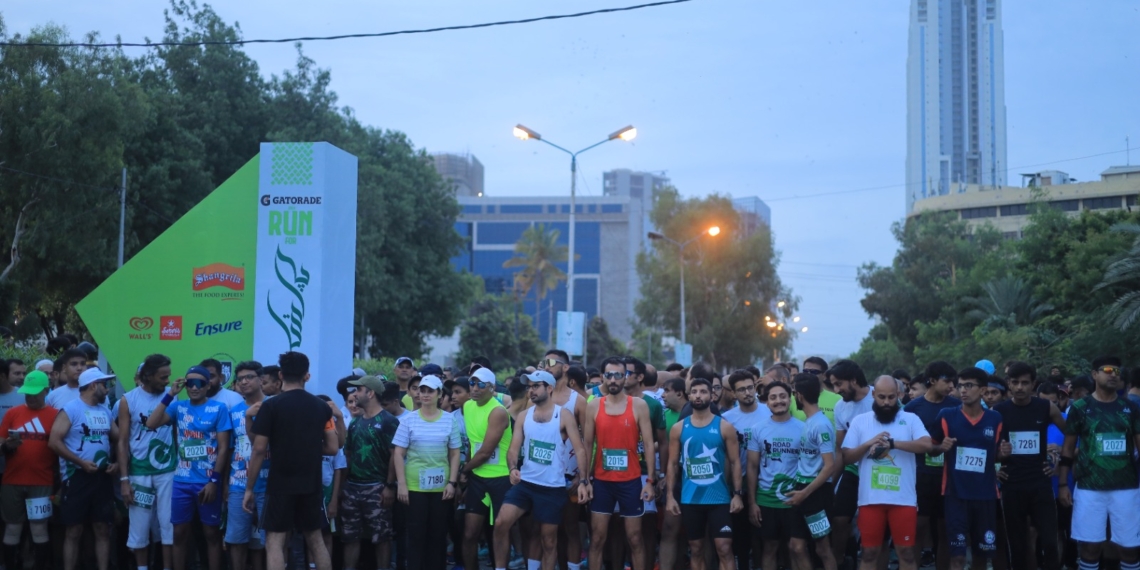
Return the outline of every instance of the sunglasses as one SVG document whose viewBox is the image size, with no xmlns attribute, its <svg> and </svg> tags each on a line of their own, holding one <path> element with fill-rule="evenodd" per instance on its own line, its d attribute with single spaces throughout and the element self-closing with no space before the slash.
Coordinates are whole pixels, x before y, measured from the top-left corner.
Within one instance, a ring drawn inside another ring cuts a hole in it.
<svg viewBox="0 0 1140 570">
<path fill-rule="evenodd" d="M 604 378 L 609 379 L 624 379 L 627 375 L 627 373 L 623 371 L 624 372 L 605 372 L 603 375 Z"/>
<path fill-rule="evenodd" d="M 244 375 L 239 375 L 234 379 L 238 382 L 258 380 L 259 376 L 255 374 L 248 374 Z"/>
<path fill-rule="evenodd" d="M 547 359 L 540 360 L 538 364 L 538 368 L 550 368 L 558 365 L 562 365 L 567 364 L 559 359 L 551 358 L 545 358 Z"/>
<path fill-rule="evenodd" d="M 199 379 L 195 378 L 193 379 L 187 379 L 185 385 L 189 388 L 193 388 L 197 389 L 202 388 L 208 385 L 210 381 L 203 379 Z"/>
<path fill-rule="evenodd" d="M 813 369 L 804 369 L 803 372 L 808 373 L 814 375 L 819 375 L 824 373 L 824 371 L 823 370 Z"/>
<path fill-rule="evenodd" d="M 1097 369 L 1101 372 L 1110 375 L 1119 375 L 1121 368 L 1116 366 L 1105 365 Z"/>
<path fill-rule="evenodd" d="M 482 389 L 482 388 L 486 388 L 492 386 L 494 382 L 488 382 L 480 381 L 476 380 L 472 385 Z"/>
</svg>

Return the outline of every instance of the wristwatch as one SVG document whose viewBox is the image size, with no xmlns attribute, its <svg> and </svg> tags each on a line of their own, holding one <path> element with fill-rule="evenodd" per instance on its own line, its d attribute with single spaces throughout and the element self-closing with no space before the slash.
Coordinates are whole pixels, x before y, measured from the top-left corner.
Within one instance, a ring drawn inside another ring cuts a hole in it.
<svg viewBox="0 0 1140 570">
<path fill-rule="evenodd" d="M 893 438 L 889 437 L 888 438 L 889 449 L 895 449 L 895 443 Z"/>
<path fill-rule="evenodd" d="M 743 489 L 738 489 L 734 491 L 733 494 L 737 496 L 743 497 L 744 493 Z"/>
</svg>

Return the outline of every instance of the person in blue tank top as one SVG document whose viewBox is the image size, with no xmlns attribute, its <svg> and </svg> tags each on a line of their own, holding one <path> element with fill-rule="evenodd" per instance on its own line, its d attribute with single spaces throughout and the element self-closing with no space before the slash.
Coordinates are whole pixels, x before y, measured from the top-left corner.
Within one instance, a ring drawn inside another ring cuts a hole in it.
<svg viewBox="0 0 1140 570">
<path fill-rule="evenodd" d="M 693 379 L 689 388 L 689 401 L 693 410 L 692 415 L 674 424 L 669 434 L 669 457 L 678 457 L 681 461 L 669 461 L 667 468 L 667 510 L 675 516 L 681 516 L 689 543 L 692 569 L 705 570 L 704 539 L 707 534 L 713 538 L 721 570 L 732 570 L 735 566 L 732 544 L 731 514 L 743 511 L 743 495 L 736 430 L 730 423 L 713 414 L 709 408 L 713 397 L 710 383 L 704 379 Z M 678 480 L 681 485 L 681 500 L 679 505 L 674 493 Z M 681 469 L 678 478 L 678 465 Z"/>
<path fill-rule="evenodd" d="M 982 409 L 982 395 L 990 376 L 980 368 L 970 367 L 958 372 L 958 384 L 962 406 L 940 410 L 931 437 L 945 454 L 943 473 L 944 514 L 950 546 L 950 563 L 952 570 L 960 570 L 965 567 L 967 546 L 972 540 L 973 554 L 976 561 L 980 557 L 992 558 L 997 548 L 996 502 L 998 498 L 996 464 L 1010 455 L 1009 441 L 1001 441 L 1002 417 L 997 411 Z"/>
</svg>

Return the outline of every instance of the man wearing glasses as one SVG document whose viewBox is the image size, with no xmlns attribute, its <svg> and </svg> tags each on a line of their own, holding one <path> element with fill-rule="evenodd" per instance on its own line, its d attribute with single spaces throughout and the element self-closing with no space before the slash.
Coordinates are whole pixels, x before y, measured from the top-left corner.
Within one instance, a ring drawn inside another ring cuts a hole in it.
<svg viewBox="0 0 1140 570">
<path fill-rule="evenodd" d="M 991 376 L 979 367 L 969 367 L 958 372 L 958 387 L 962 402 L 961 407 L 940 410 L 931 438 L 944 453 L 944 514 L 950 549 L 950 568 L 960 570 L 965 566 L 967 549 L 971 548 L 975 562 L 981 558 L 992 559 L 998 549 L 997 506 L 997 464 L 1010 454 L 1010 442 L 1001 440 L 1002 418 L 1000 413 L 982 408 L 982 394 Z"/>
<path fill-rule="evenodd" d="M 1132 458 L 1140 440 L 1140 406 L 1117 394 L 1123 387 L 1120 358 L 1103 355 L 1092 362 L 1095 391 L 1088 397 L 1073 401 L 1068 411 L 1059 475 L 1060 482 L 1066 481 L 1070 470 L 1075 463 L 1076 490 L 1071 493 L 1065 484 L 1060 485 L 1058 497 L 1062 505 L 1073 507 L 1072 538 L 1079 543 L 1079 569 L 1084 570 L 1097 570 L 1105 540 L 1107 523 L 1111 523 L 1111 541 L 1119 546 L 1121 570 L 1138 570 L 1138 549 L 1140 542 L 1140 517 L 1135 516 L 1135 509 L 1140 500 L 1140 491 L 1137 487 L 1138 474 Z"/>
<path fill-rule="evenodd" d="M 836 406 L 843 398 L 835 392 L 826 389 L 821 391 L 818 403 L 819 410 L 835 425 L 834 412 Z M 823 386 L 828 383 L 826 372 L 828 368 L 827 361 L 817 356 L 812 356 L 804 360 L 803 367 L 803 372 L 817 376 Z M 798 401 L 793 400 L 792 407 L 792 416 L 806 422 L 806 414 L 798 408 Z"/>
<path fill-rule="evenodd" d="M 488 517 L 499 512 L 506 494 L 511 487 L 509 470 L 506 458 L 513 434 L 506 408 L 495 398 L 497 381 L 493 373 L 484 367 L 474 371 L 471 376 L 472 398 L 463 405 L 463 417 L 469 442 L 471 447 L 468 460 L 464 465 L 461 472 L 467 479 L 467 487 L 465 495 L 465 522 L 463 552 L 466 568 L 478 568 L 478 549 Z M 498 523 L 493 517 L 492 527 Z"/>
<path fill-rule="evenodd" d="M 209 569 L 218 570 L 222 567 L 221 537 L 220 533 L 222 485 L 226 479 L 232 427 L 227 407 L 221 402 L 208 400 L 210 371 L 200 366 L 193 366 L 186 372 L 185 379 L 177 379 L 146 421 L 147 428 L 154 430 L 166 424 L 177 425 L 179 461 L 175 471 L 171 515 L 171 521 L 174 526 L 174 546 L 173 553 L 175 570 L 183 570 L 187 556 L 186 550 L 192 540 L 191 524 L 197 512 L 207 544 Z M 189 400 L 173 401 L 185 386 Z"/>
<path fill-rule="evenodd" d="M 767 405 L 761 406 L 757 399 L 757 388 L 755 378 L 746 370 L 737 370 L 730 374 L 727 379 L 729 388 L 734 394 L 739 405 L 723 413 L 723 419 L 731 424 L 736 430 L 742 477 L 746 475 L 748 446 L 754 429 L 763 421 L 771 418 L 771 412 Z M 753 531 L 749 521 L 749 509 L 743 509 L 731 515 L 733 532 L 732 545 L 738 568 L 750 568 L 753 552 L 760 552 L 759 534 Z"/>
<path fill-rule="evenodd" d="M 257 516 L 244 510 L 242 504 L 247 484 L 247 468 L 252 452 L 252 439 L 247 429 L 265 397 L 262 391 L 259 372 L 262 367 L 257 361 L 246 361 L 236 366 L 234 387 L 244 400 L 229 410 L 231 424 L 233 428 L 234 450 L 232 455 L 227 506 L 227 525 L 224 541 L 228 547 L 233 568 L 245 569 L 249 550 L 263 551 L 265 547 L 265 534 L 255 522 L 264 511 L 266 487 L 269 469 L 269 459 L 263 462 L 253 490 L 257 512 Z M 254 555 L 254 569 L 264 568 L 261 551 Z M 252 410 L 251 414 L 247 417 L 247 412 Z"/>
</svg>

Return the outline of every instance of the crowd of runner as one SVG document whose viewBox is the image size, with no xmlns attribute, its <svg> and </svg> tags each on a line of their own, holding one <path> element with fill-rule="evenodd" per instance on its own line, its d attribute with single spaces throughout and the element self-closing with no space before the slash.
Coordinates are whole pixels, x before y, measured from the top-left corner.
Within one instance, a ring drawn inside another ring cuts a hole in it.
<svg viewBox="0 0 1140 570">
<path fill-rule="evenodd" d="M 460 370 L 399 358 L 389 379 L 358 370 L 338 381 L 336 398 L 308 393 L 309 359 L 299 352 L 285 352 L 273 366 L 243 361 L 230 370 L 213 359 L 177 372 L 164 354 L 150 355 L 136 370 L 133 389 L 109 402 L 115 377 L 94 365 L 85 351 L 73 347 L 33 367 L 9 359 L 0 370 L 3 561 L 7 570 L 129 567 L 183 570 L 188 564 L 212 570 L 311 568 L 439 570 L 447 568 L 669 570 L 680 568 L 831 570 L 913 570 L 919 567 L 1034 570 L 1059 568 L 1140 570 L 1140 481 L 1136 453 L 1140 438 L 1140 375 L 1127 382 L 1119 358 L 1097 357 L 1088 375 L 1066 378 L 1057 368 L 1044 375 L 1025 362 L 1008 362 L 1000 373 L 985 359 L 962 369 L 936 361 L 912 377 L 902 369 L 870 380 L 853 360 L 829 363 L 819 358 L 721 374 L 702 362 L 659 370 L 633 357 L 607 357 L 598 369 L 581 367 L 559 349 L 500 383 L 490 362 L 481 358 Z"/>
</svg>

